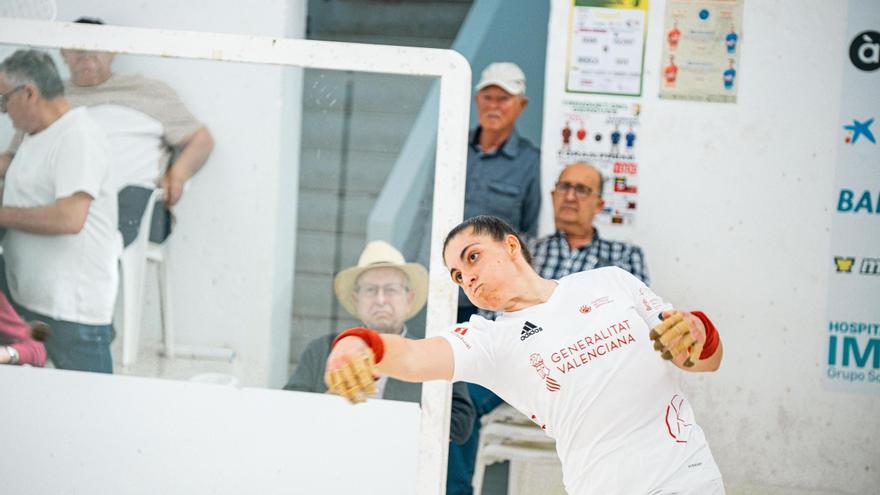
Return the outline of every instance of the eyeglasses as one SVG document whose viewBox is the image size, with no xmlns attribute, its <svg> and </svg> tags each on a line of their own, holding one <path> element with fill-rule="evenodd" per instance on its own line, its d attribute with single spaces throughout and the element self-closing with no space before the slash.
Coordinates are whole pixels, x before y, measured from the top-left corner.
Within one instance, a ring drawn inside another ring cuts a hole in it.
<svg viewBox="0 0 880 495">
<path fill-rule="evenodd" d="M 401 297 L 404 293 L 408 291 L 408 287 L 401 284 L 388 284 L 383 286 L 375 285 L 366 285 L 357 287 L 355 291 L 358 295 L 364 298 L 371 299 L 377 298 L 380 293 L 383 293 L 386 299 L 392 299 Z"/>
<path fill-rule="evenodd" d="M 27 85 L 21 85 L 12 89 L 12 90 L 5 94 L 0 95 L 0 113 L 7 113 L 7 103 L 10 97 L 19 90 L 24 89 Z"/>
<path fill-rule="evenodd" d="M 585 199 L 592 195 L 594 191 L 591 187 L 581 184 L 575 184 L 568 182 L 557 182 L 555 186 L 555 191 L 563 196 L 567 194 L 569 191 L 574 190 L 575 196 L 579 199 Z"/>
<path fill-rule="evenodd" d="M 514 99 L 513 95 L 506 94 L 496 95 L 492 95 L 484 93 L 477 93 L 477 98 L 481 103 L 486 104 L 496 104 L 500 106 L 506 105 Z"/>
</svg>

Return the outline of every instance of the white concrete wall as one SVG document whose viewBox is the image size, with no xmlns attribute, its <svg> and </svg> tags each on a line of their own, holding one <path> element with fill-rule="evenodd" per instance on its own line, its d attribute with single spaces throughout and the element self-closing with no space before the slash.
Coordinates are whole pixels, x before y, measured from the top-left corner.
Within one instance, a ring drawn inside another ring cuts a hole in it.
<svg viewBox="0 0 880 495">
<path fill-rule="evenodd" d="M 658 100 L 664 0 L 650 1 L 640 139 L 640 204 L 634 228 L 604 227 L 603 235 L 635 241 L 644 247 L 655 290 L 682 308 L 702 308 L 717 322 L 725 348 L 725 361 L 718 374 L 689 375 L 684 378 L 700 424 L 704 427 L 730 493 L 791 494 L 801 493 L 854 494 L 880 493 L 880 397 L 829 392 L 824 389 L 827 282 L 831 262 L 829 228 L 834 208 L 835 150 L 844 137 L 840 114 L 841 76 L 850 40 L 845 39 L 846 2 L 779 0 L 745 2 L 738 104 L 715 104 Z M 551 45 L 547 53 L 566 53 L 552 38 L 566 35 L 568 8 L 551 11 Z M 545 80 L 547 88 L 562 84 L 562 69 L 557 80 Z M 544 228 L 553 225 L 548 200 Z M 544 107 L 552 105 L 548 94 Z"/>
<path fill-rule="evenodd" d="M 174 319 L 178 343 L 232 347 L 237 351 L 241 378 L 247 384 L 279 386 L 286 380 L 290 325 L 300 129 L 301 69 L 150 57 L 119 56 L 113 67 L 118 72 L 136 72 L 165 81 L 176 89 L 191 111 L 210 128 L 216 142 L 216 149 L 175 210 L 179 221 L 170 242 L 173 267 L 171 283 L 174 300 Z M 206 0 L 133 2 L 108 2 L 100 0 L 70 0 L 59 3 L 58 21 L 71 21 L 82 15 L 101 17 L 108 24 L 127 26 L 300 38 L 305 35 L 306 0 L 268 0 L 259 2 L 259 9 L 247 2 Z M 158 321 L 154 279 L 148 278 L 148 299 L 143 340 L 158 339 Z M 0 129 L 0 143 L 6 144 L 9 131 L 8 119 L 4 119 L 4 127 Z"/>
<path fill-rule="evenodd" d="M 7 444 L 15 447 L 0 450 L 0 472 L 4 494 L 50 495 L 121 494 L 209 494 L 220 495 L 345 494 L 349 493 L 410 495 L 416 492 L 420 411 L 417 404 L 395 401 L 373 401 L 353 406 L 339 396 L 211 385 L 197 383 L 5 366 L 0 367 L 0 388 L 8 395 L 0 411 L 0 430 Z"/>
</svg>

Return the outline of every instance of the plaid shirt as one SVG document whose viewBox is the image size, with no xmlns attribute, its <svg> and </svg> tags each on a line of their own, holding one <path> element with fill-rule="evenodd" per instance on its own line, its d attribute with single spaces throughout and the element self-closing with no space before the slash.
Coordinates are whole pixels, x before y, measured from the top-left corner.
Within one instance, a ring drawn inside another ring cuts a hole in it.
<svg viewBox="0 0 880 495">
<path fill-rule="evenodd" d="M 529 246 L 533 259 L 533 265 L 538 274 L 544 278 L 556 280 L 570 274 L 606 266 L 617 266 L 627 271 L 648 285 L 649 281 L 648 270 L 640 247 L 622 242 L 605 240 L 599 237 L 598 230 L 594 230 L 594 234 L 592 242 L 573 251 L 569 246 L 566 235 L 559 231 L 551 235 L 529 242 Z"/>
</svg>

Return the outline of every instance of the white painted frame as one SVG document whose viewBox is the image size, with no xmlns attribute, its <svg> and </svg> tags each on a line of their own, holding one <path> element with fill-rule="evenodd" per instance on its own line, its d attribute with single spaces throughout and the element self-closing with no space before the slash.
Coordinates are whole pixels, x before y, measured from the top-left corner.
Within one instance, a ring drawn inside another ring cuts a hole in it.
<svg viewBox="0 0 880 495">
<path fill-rule="evenodd" d="M 466 165 L 467 132 L 469 120 L 471 73 L 469 64 L 463 56 L 451 50 L 332 42 L 253 36 L 110 26 L 0 18 L 0 44 L 21 45 L 36 47 L 111 51 L 126 54 L 293 66 L 305 68 L 438 77 L 440 84 L 439 116 L 437 134 L 430 272 L 426 336 L 436 336 L 456 319 L 457 288 L 449 281 L 443 264 L 439 242 L 463 217 L 464 185 Z M 446 462 L 450 413 L 451 387 L 448 382 L 430 382 L 423 386 L 421 416 L 418 494 L 445 494 Z M 94 377 L 94 387 L 103 387 L 105 377 Z"/>
</svg>

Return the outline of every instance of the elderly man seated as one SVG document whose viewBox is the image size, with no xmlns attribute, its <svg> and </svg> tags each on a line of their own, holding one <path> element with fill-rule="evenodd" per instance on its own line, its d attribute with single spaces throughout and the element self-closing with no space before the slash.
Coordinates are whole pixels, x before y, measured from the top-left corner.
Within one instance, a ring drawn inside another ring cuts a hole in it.
<svg viewBox="0 0 880 495">
<path fill-rule="evenodd" d="M 360 257 L 358 264 L 339 273 L 335 278 L 334 287 L 337 298 L 344 308 L 369 328 L 382 333 L 397 334 L 406 337 L 422 337 L 406 327 L 406 321 L 416 315 L 426 303 L 428 286 L 428 273 L 422 265 L 415 263 L 406 263 L 402 255 L 390 245 L 382 241 L 373 241 L 368 244 Z M 333 334 L 320 337 L 309 343 L 300 357 L 296 371 L 284 388 L 288 390 L 322 393 L 327 391 L 324 379 L 324 372 L 333 340 L 337 336 Z M 455 383 L 453 387 L 450 439 L 454 442 L 463 442 L 470 434 L 475 412 L 464 383 Z M 418 402 L 421 396 L 421 384 L 405 382 L 383 377 L 376 385 L 376 398 Z"/>
</svg>

